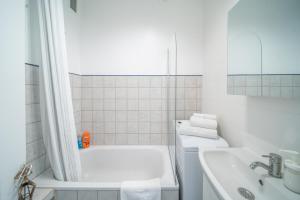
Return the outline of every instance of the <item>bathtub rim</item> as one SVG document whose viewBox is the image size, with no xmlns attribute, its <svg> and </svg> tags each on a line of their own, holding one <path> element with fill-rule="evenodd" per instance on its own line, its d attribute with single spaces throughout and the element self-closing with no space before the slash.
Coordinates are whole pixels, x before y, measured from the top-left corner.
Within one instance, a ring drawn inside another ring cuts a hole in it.
<svg viewBox="0 0 300 200">
<path fill-rule="evenodd" d="M 53 178 L 53 174 L 51 169 L 48 169 L 40 175 L 36 177 L 33 181 L 36 183 L 38 188 L 53 188 L 57 190 L 119 190 L 121 187 L 121 182 L 86 182 L 88 181 L 80 182 L 73 182 L 59 181 Z M 135 149 L 153 149 L 161 151 L 163 154 L 163 158 L 167 166 L 164 166 L 164 170 L 169 170 L 165 172 L 162 179 L 168 178 L 168 184 L 162 181 L 161 186 L 161 190 L 178 190 L 179 188 L 177 178 L 173 173 L 172 166 L 169 153 L 168 146 L 162 145 L 93 145 L 88 149 L 84 149 L 79 151 L 86 152 L 91 151 L 96 148 L 97 149 L 120 149 L 124 148 Z"/>
</svg>

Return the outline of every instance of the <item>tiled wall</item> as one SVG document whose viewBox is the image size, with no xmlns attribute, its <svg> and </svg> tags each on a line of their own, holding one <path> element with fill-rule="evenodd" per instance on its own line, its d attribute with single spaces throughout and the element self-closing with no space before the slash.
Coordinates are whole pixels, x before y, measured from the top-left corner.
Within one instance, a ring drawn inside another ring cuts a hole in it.
<svg viewBox="0 0 300 200">
<path fill-rule="evenodd" d="M 93 190 L 89 190 L 85 191 L 81 190 L 76 191 L 72 190 L 62 190 L 60 191 L 56 191 L 56 200 L 87 200 L 85 199 L 92 200 L 120 200 L 120 194 L 119 190 L 106 190 L 108 191 L 103 190 L 99 191 Z M 162 200 L 178 200 L 179 198 L 178 189 L 176 190 L 164 190 L 163 188 L 162 192 L 161 197 Z"/>
<path fill-rule="evenodd" d="M 42 136 L 42 132 L 40 112 L 39 83 L 39 67 L 26 64 L 25 67 L 25 71 L 26 75 L 25 79 L 26 95 L 26 162 L 33 165 L 33 172 L 32 176 L 33 178 L 40 174 L 50 167 L 49 162 L 47 158 L 43 141 Z"/>
<path fill-rule="evenodd" d="M 77 135 L 80 135 L 81 133 L 81 95 L 81 90 L 82 92 L 81 85 L 81 76 L 76 74 L 71 74 L 70 72 L 70 77 L 69 75 L 71 87 L 72 93 L 73 108 L 74 114 L 75 122 L 77 133 Z"/>
<path fill-rule="evenodd" d="M 300 98 L 300 75 L 228 75 L 228 94 L 238 95 L 257 96 L 275 97 L 296 98 Z"/>
<path fill-rule="evenodd" d="M 105 144 L 109 145 L 114 144 L 154 144 L 152 145 L 166 144 L 167 136 L 167 76 L 81 76 L 81 82 L 79 76 L 71 75 L 75 116 L 77 124 L 77 128 L 81 126 L 81 131 L 88 130 L 92 133 L 93 144 Z M 194 112 L 201 110 L 201 88 L 202 76 L 177 76 L 177 118 L 180 119 L 188 118 Z M 79 102 L 81 102 L 81 113 L 79 109 Z M 78 119 L 81 114 L 81 125 Z M 170 95 L 175 97 L 175 93 Z"/>
<path fill-rule="evenodd" d="M 163 144 L 167 144 L 167 76 L 82 76 L 74 74 L 70 74 L 70 79 L 72 94 L 75 121 L 78 135 L 84 130 L 89 130 L 92 134 L 92 140 L 93 144 L 130 144 L 134 145 L 139 144 L 151 144 L 156 145 Z M 39 88 L 39 67 L 26 64 L 26 119 L 27 151 L 27 163 L 32 163 L 34 170 L 33 178 L 34 177 L 49 168 L 49 162 L 46 156 L 45 149 L 42 138 L 42 133 L 40 113 Z M 177 119 L 187 119 L 192 113 L 201 111 L 201 100 L 202 76 L 177 76 L 177 103 L 176 107 L 177 111 Z M 168 97 L 175 99 L 175 84 L 173 84 Z M 169 103 L 176 102 L 171 100 Z"/>
</svg>

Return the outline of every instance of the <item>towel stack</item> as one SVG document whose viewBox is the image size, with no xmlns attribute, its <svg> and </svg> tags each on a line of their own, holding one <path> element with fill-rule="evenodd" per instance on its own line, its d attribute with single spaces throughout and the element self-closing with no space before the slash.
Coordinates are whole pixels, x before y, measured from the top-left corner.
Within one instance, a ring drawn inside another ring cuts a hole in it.
<svg viewBox="0 0 300 200">
<path fill-rule="evenodd" d="M 179 129 L 179 133 L 183 135 L 188 135 L 202 137 L 206 138 L 217 139 L 218 138 L 217 129 L 217 117 L 214 115 L 206 114 L 194 113 L 190 118 L 190 120 L 186 122 L 181 124 Z"/>
</svg>

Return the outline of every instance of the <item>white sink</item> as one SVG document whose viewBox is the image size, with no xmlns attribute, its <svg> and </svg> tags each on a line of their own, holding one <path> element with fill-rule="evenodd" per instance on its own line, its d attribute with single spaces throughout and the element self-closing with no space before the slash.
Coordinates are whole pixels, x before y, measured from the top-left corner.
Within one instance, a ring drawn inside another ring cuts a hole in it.
<svg viewBox="0 0 300 200">
<path fill-rule="evenodd" d="M 267 170 L 257 168 L 255 171 L 249 168 L 249 164 L 255 161 L 261 161 L 268 164 L 268 160 L 264 159 L 245 148 L 228 148 L 224 149 L 204 150 L 199 152 L 200 161 L 204 171 L 214 189 L 221 198 L 227 200 L 245 200 L 245 198 L 240 195 L 238 191 L 239 187 L 245 188 L 255 195 L 255 200 L 300 200 L 300 195 L 292 192 L 285 188 L 282 182 L 282 179 L 279 179 L 267 176 Z M 263 185 L 258 182 L 262 179 Z"/>
</svg>

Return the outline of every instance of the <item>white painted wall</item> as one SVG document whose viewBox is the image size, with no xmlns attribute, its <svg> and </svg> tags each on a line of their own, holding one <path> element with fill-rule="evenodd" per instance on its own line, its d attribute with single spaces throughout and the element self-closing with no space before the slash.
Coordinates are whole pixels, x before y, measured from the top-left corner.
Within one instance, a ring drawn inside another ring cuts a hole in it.
<svg viewBox="0 0 300 200">
<path fill-rule="evenodd" d="M 2 161 L 0 167 L 0 200 L 16 200 L 17 196 L 16 189 L 14 185 L 14 176 L 20 168 L 25 162 L 26 156 L 25 119 L 25 72 L 24 68 L 25 56 L 25 0 L 3 0 L 0 12 L 0 22 L 1 26 L 0 37 L 1 38 L 0 53 L 1 62 L 0 67 L 0 72 L 2 76 L 0 80 L 0 90 L 2 93 L 0 100 L 0 106 L 1 114 L 0 119 L 1 135 L 2 141 L 0 147 L 0 157 Z"/>
<path fill-rule="evenodd" d="M 65 25 L 66 43 L 68 59 L 69 68 L 69 72 L 80 74 L 81 73 L 80 66 L 80 60 L 81 56 L 80 55 L 80 32 L 81 34 L 80 25 L 80 21 L 81 11 L 79 8 L 76 14 L 70 7 L 70 0 L 64 0 L 64 7 Z M 80 7 L 81 2 L 82 1 L 78 0 L 78 7 Z"/>
<path fill-rule="evenodd" d="M 203 66 L 203 41 L 202 34 L 203 30 L 202 7 L 202 0 L 125 0 L 90 0 L 88 1 L 82 1 L 79 10 L 81 16 L 80 37 L 80 48 L 81 70 L 82 74 L 102 74 L 106 75 L 117 74 L 132 74 L 136 75 L 141 74 L 166 74 L 167 49 L 169 45 L 172 34 L 176 31 L 178 42 L 178 74 L 201 74 Z"/>
<path fill-rule="evenodd" d="M 39 25 L 38 16 L 38 12 L 37 1 L 35 0 L 26 0 L 26 28 L 25 26 L 26 34 L 26 43 L 25 54 L 26 52 L 25 58 L 25 62 L 28 63 L 37 65 L 41 65 L 41 55 L 40 38 Z"/>
<path fill-rule="evenodd" d="M 234 0 L 221 1 L 217 0 L 205 0 L 205 38 L 205 62 L 203 94 L 203 103 L 202 107 L 204 112 L 211 113 L 215 113 L 219 116 L 220 130 L 222 134 L 229 142 L 233 146 L 240 146 L 244 144 L 249 145 L 249 141 L 244 141 L 245 136 L 255 138 L 276 147 L 276 149 L 283 148 L 292 149 L 300 151 L 300 100 L 296 100 L 256 97 L 232 96 L 226 94 L 227 82 L 226 84 L 227 66 L 227 11 L 238 1 Z"/>
<path fill-rule="evenodd" d="M 64 0 L 65 31 L 66 37 L 66 42 L 68 59 L 69 67 L 69 72 L 80 74 L 81 73 L 80 68 L 80 10 L 76 13 L 70 9 L 70 0 Z M 36 64 L 37 65 L 41 65 L 40 37 L 38 17 L 37 0 L 26 0 L 27 4 L 26 15 L 26 63 Z M 78 2 L 80 6 L 80 1 L 78 1 Z"/>
</svg>

